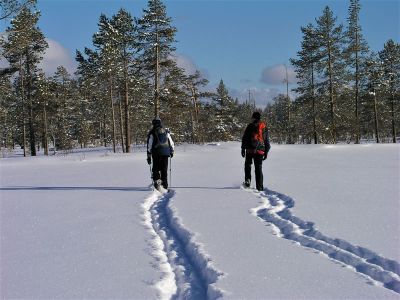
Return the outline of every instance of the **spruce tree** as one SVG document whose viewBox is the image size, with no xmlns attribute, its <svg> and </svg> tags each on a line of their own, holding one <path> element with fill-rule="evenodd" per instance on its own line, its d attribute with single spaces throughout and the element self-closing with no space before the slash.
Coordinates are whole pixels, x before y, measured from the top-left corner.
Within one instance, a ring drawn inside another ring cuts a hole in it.
<svg viewBox="0 0 400 300">
<path fill-rule="evenodd" d="M 321 82 L 319 83 L 320 93 L 321 95 L 328 94 L 329 96 L 330 132 L 332 143 L 336 143 L 337 139 L 337 105 L 336 100 L 345 79 L 345 66 L 342 53 L 344 38 L 342 25 L 336 25 L 337 18 L 333 16 L 331 9 L 327 6 L 324 10 L 322 16 L 317 19 L 316 35 L 318 39 L 319 51 L 319 60 L 317 65 L 320 72 Z"/>
<path fill-rule="evenodd" d="M 73 114 L 74 109 L 73 88 L 73 82 L 71 76 L 68 72 L 63 66 L 59 66 L 52 79 L 56 91 L 55 95 L 56 117 L 56 124 L 52 125 L 54 126 L 53 132 L 55 139 L 53 137 L 53 143 L 55 140 L 55 145 L 57 149 L 64 150 L 70 150 L 73 146 L 73 126 L 75 122 L 75 118 Z"/>
<path fill-rule="evenodd" d="M 112 120 L 111 118 L 112 130 L 113 152 L 116 153 L 116 125 L 114 105 L 116 77 L 119 70 L 118 59 L 118 46 L 115 42 L 115 38 L 113 34 L 115 30 L 106 16 L 102 14 L 98 24 L 99 30 L 93 37 L 93 43 L 99 52 L 99 64 L 100 68 L 98 71 L 99 79 L 103 81 L 105 86 L 108 86 L 108 96 L 110 105 Z"/>
<path fill-rule="evenodd" d="M 383 50 L 379 52 L 379 56 L 382 63 L 383 71 L 383 79 L 386 83 L 388 87 L 388 98 L 390 102 L 391 128 L 392 134 L 392 142 L 396 144 L 396 111 L 398 115 L 398 109 L 400 93 L 400 44 L 395 43 L 391 38 L 385 44 Z"/>
<path fill-rule="evenodd" d="M 315 94 L 316 80 L 316 65 L 319 59 L 318 50 L 319 46 L 315 28 L 312 24 L 309 24 L 305 27 L 300 27 L 303 34 L 303 39 L 301 43 L 301 50 L 297 53 L 298 59 L 290 59 L 291 62 L 295 68 L 296 74 L 298 80 L 297 84 L 298 86 L 295 90 L 305 100 L 303 105 L 299 106 L 310 111 L 305 114 L 306 120 L 302 122 L 306 122 L 311 119 L 312 125 L 312 134 L 315 145 L 318 143 L 317 126 L 316 117 L 317 119 L 316 98 Z M 308 105 L 311 101 L 311 106 L 308 110 L 304 106 Z"/>
</svg>

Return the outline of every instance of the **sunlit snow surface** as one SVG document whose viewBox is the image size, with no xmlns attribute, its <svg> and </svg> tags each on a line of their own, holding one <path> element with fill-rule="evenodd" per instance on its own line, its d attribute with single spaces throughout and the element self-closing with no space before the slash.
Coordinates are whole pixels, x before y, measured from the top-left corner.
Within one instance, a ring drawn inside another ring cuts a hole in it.
<svg viewBox="0 0 400 300">
<path fill-rule="evenodd" d="M 399 289 L 400 235 L 399 145 L 273 145 L 268 158 L 264 163 L 264 193 L 241 189 L 243 166 L 239 143 L 221 143 L 201 146 L 179 145 L 172 161 L 171 191 L 163 193 L 150 190 L 150 172 L 143 150 L 136 148 L 133 154 L 113 154 L 104 148 L 81 150 L 65 155 L 22 158 L 18 152 L 0 160 L 1 182 L 1 290 L 1 298 L 50 299 L 114 298 L 145 299 L 216 299 L 276 299 L 299 298 L 400 299 Z"/>
</svg>

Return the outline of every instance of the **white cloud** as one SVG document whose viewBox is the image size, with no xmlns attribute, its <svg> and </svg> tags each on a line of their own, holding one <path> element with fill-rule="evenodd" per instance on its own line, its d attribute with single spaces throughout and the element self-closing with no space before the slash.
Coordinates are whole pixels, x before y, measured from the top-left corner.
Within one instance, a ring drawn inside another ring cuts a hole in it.
<svg viewBox="0 0 400 300">
<path fill-rule="evenodd" d="M 172 58 L 177 64 L 178 67 L 185 70 L 186 75 L 193 75 L 196 71 L 196 70 L 200 71 L 200 72 L 204 79 L 205 77 L 207 80 L 208 76 L 208 72 L 205 70 L 198 67 L 191 58 L 185 55 L 181 54 L 175 54 Z"/>
<path fill-rule="evenodd" d="M 250 101 L 252 104 L 254 100 L 255 101 L 256 106 L 260 108 L 264 108 L 268 103 L 272 103 L 274 98 L 280 94 L 286 95 L 286 89 L 282 90 L 278 88 L 272 87 L 274 88 L 265 88 L 251 87 L 239 90 L 234 88 L 230 87 L 224 82 L 228 90 L 229 94 L 234 100 L 238 99 L 239 103 L 243 103 L 249 100 L 249 90 L 250 92 Z M 208 91 L 215 92 L 219 84 L 210 84 L 204 89 Z M 292 100 L 296 98 L 296 94 L 289 89 L 289 96 Z"/>
<path fill-rule="evenodd" d="M 174 57 L 175 62 L 176 62 L 178 67 L 184 69 L 186 74 L 189 75 L 190 75 L 194 74 L 197 69 L 198 69 L 193 60 L 186 56 L 181 54 L 176 54 Z"/>
<path fill-rule="evenodd" d="M 267 84 L 274 85 L 278 85 L 283 84 L 284 81 L 286 77 L 286 74 L 285 65 L 281 64 L 277 65 L 271 66 L 265 68 L 262 72 L 260 81 Z M 287 66 L 289 84 L 292 84 L 296 83 L 296 74 L 294 70 L 289 66 Z"/>
<path fill-rule="evenodd" d="M 39 63 L 39 67 L 45 72 L 47 76 L 52 76 L 56 70 L 58 66 L 64 66 L 68 71 L 72 75 L 76 71 L 77 65 L 75 61 L 72 57 L 68 49 L 64 48 L 61 44 L 55 41 L 50 39 L 46 39 L 47 43 L 48 41 L 49 48 L 47 48 L 43 56 L 43 60 Z M 9 65 L 8 61 L 4 57 L 0 56 L 0 68 L 8 67 Z"/>
<path fill-rule="evenodd" d="M 62 65 L 66 68 L 71 75 L 76 71 L 77 64 L 74 59 L 73 59 L 69 50 L 65 48 L 59 43 L 51 39 L 46 38 L 47 43 L 48 41 L 49 47 L 44 54 L 43 59 L 39 65 L 39 67 L 43 69 L 47 76 L 52 76 L 57 69 L 57 67 Z"/>
<path fill-rule="evenodd" d="M 255 102 L 257 107 L 265 107 L 267 103 L 271 103 L 273 98 L 277 96 L 278 95 L 283 93 L 282 91 L 276 88 L 263 88 L 251 87 L 251 88 L 239 90 L 231 89 L 229 89 L 230 94 L 234 99 L 238 98 L 239 102 L 244 102 L 249 100 L 250 98 L 250 102 L 256 101 Z M 250 94 L 249 96 L 249 92 L 250 90 Z"/>
</svg>

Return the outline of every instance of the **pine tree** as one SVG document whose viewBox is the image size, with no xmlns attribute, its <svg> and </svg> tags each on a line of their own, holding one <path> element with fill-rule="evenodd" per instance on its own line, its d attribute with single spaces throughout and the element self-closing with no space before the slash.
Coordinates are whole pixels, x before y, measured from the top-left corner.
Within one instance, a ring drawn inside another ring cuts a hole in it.
<svg viewBox="0 0 400 300">
<path fill-rule="evenodd" d="M 382 80 L 384 72 L 381 64 L 375 54 L 371 53 L 370 57 L 366 60 L 366 73 L 367 75 L 365 83 L 365 87 L 368 94 L 368 97 L 373 104 L 373 111 L 374 129 L 376 142 L 380 144 L 380 140 L 379 115 L 381 114 L 380 107 L 382 107 L 382 103 L 380 100 L 384 90 L 384 81 Z"/>
<path fill-rule="evenodd" d="M 16 128 L 14 126 L 15 123 L 13 119 L 16 117 L 15 112 L 15 94 L 11 83 L 10 76 L 0 76 L 0 125 L 1 123 L 0 137 L 1 141 L 0 148 L 13 148 L 15 137 L 13 136 L 13 132 L 16 132 Z"/>
<path fill-rule="evenodd" d="M 57 149 L 68 150 L 73 147 L 73 129 L 75 121 L 74 110 L 74 101 L 73 96 L 74 84 L 69 73 L 63 66 L 59 66 L 52 79 L 55 86 L 56 94 L 55 93 L 56 119 L 56 123 L 53 124 L 53 140 Z"/>
<path fill-rule="evenodd" d="M 33 12 L 25 6 L 11 22 L 11 27 L 8 27 L 6 31 L 7 35 L 0 41 L 0 43 L 4 50 L 4 56 L 9 62 L 11 66 L 19 70 L 20 94 L 22 98 L 22 110 L 23 110 L 21 122 L 23 127 L 24 136 L 23 141 L 25 156 L 25 125 L 26 111 L 28 120 L 30 143 L 31 156 L 36 156 L 35 139 L 35 131 L 34 122 L 35 118 L 34 111 L 34 102 L 32 98 L 33 87 L 32 86 L 34 76 L 37 71 L 36 66 L 41 60 L 44 52 L 48 45 L 41 31 L 37 26 L 40 16 L 40 12 Z"/>
<path fill-rule="evenodd" d="M 396 44 L 393 40 L 389 39 L 385 44 L 383 50 L 379 52 L 379 56 L 382 62 L 383 68 L 383 80 L 387 83 L 388 87 L 388 92 L 390 104 L 391 125 L 392 137 L 392 142 L 396 144 L 396 110 L 398 114 L 398 109 L 400 94 L 400 44 Z"/>
<path fill-rule="evenodd" d="M 31 5 L 32 5 L 36 4 L 36 0 L 26 0 L 22 1 L 16 0 L 0 0 L 0 20 L 3 20 L 8 18 L 11 17 L 16 14 L 22 9 Z"/>
<path fill-rule="evenodd" d="M 131 103 L 129 94 L 131 81 L 136 82 L 139 80 L 133 70 L 132 72 L 133 66 L 137 63 L 134 56 L 138 51 L 137 28 L 131 15 L 126 10 L 122 9 L 118 13 L 111 18 L 109 25 L 112 31 L 112 38 L 118 51 L 117 60 L 122 61 L 122 82 L 124 98 L 125 134 L 125 148 L 127 153 L 131 153 L 131 132 L 130 117 Z"/>
<path fill-rule="evenodd" d="M 316 83 L 316 65 L 319 59 L 318 52 L 319 47 L 315 29 L 312 24 L 309 24 L 305 27 L 300 27 L 303 34 L 303 39 L 301 45 L 301 49 L 297 54 L 299 59 L 290 59 L 291 62 L 295 68 L 298 86 L 294 91 L 300 94 L 304 101 L 304 105 L 299 106 L 306 109 L 305 106 L 311 101 L 311 107 L 310 112 L 305 114 L 305 120 L 302 121 L 307 123 L 311 116 L 312 128 L 312 134 L 315 145 L 318 143 L 317 127 L 316 122 L 317 115 L 315 91 Z"/>
<path fill-rule="evenodd" d="M 349 24 L 346 33 L 347 43 L 348 45 L 345 51 L 346 58 L 348 63 L 352 70 L 351 74 L 352 80 L 354 83 L 354 107 L 355 137 L 355 143 L 359 144 L 360 140 L 360 128 L 359 111 L 360 77 L 364 75 L 360 73 L 362 68 L 360 66 L 363 62 L 368 51 L 368 46 L 362 35 L 361 30 L 359 19 L 359 14 L 361 7 L 359 0 L 350 0 L 348 23 Z"/>
<path fill-rule="evenodd" d="M 39 116 L 40 122 L 42 141 L 42 146 L 44 150 L 44 155 L 49 155 L 49 149 L 48 145 L 49 135 L 49 120 L 48 116 L 49 110 L 49 106 L 54 105 L 54 102 L 52 101 L 53 95 L 51 91 L 51 84 L 49 80 L 48 81 L 43 72 L 38 77 L 36 83 L 36 93 L 35 98 L 40 108 L 41 107 L 42 112 Z"/>
<path fill-rule="evenodd" d="M 329 95 L 330 117 L 330 131 L 332 144 L 337 142 L 337 126 L 336 122 L 337 116 L 337 106 L 336 99 L 339 94 L 345 78 L 345 68 L 342 51 L 344 39 L 343 30 L 343 26 L 341 25 L 336 26 L 336 22 L 337 18 L 333 16 L 333 13 L 328 6 L 324 10 L 321 17 L 317 19 L 317 23 L 316 34 L 318 38 L 319 52 L 318 70 L 321 72 L 322 81 L 319 83 L 320 91 L 322 95 L 326 93 Z"/>
<path fill-rule="evenodd" d="M 200 103 L 200 98 L 207 96 L 207 93 L 201 92 L 200 89 L 208 84 L 208 79 L 203 78 L 200 72 L 197 69 L 194 74 L 186 76 L 184 84 L 188 93 L 188 96 L 192 103 L 191 110 L 190 108 L 191 113 L 192 129 L 192 141 L 195 143 L 201 142 L 204 143 L 204 137 L 203 132 L 200 125 L 199 118 L 201 106 Z"/>
<path fill-rule="evenodd" d="M 99 21 L 99 30 L 93 37 L 93 43 L 99 52 L 99 64 L 100 68 L 98 71 L 99 78 L 103 81 L 105 86 L 108 86 L 108 96 L 110 105 L 112 120 L 111 119 L 112 126 L 112 130 L 113 152 L 116 153 L 116 125 L 114 105 L 116 76 L 119 70 L 118 60 L 118 45 L 115 44 L 115 38 L 113 34 L 115 30 L 106 16 L 102 14 Z"/>
<path fill-rule="evenodd" d="M 139 29 L 138 27 L 141 52 L 141 60 L 144 70 L 148 72 L 154 81 L 154 115 L 158 117 L 160 104 L 159 102 L 160 92 L 160 84 L 161 74 L 165 72 L 165 69 L 173 65 L 173 61 L 171 59 L 171 55 L 175 49 L 172 45 L 175 41 L 176 28 L 171 25 L 171 18 L 167 16 L 165 4 L 163 4 L 161 0 L 149 0 L 148 3 L 147 9 L 143 10 L 144 14 L 142 18 L 138 20 Z"/>
</svg>

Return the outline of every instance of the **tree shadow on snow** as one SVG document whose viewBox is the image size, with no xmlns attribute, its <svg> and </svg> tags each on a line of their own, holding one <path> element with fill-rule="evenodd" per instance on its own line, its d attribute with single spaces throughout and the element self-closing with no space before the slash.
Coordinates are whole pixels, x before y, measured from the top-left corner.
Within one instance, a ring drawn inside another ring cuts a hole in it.
<svg viewBox="0 0 400 300">
<path fill-rule="evenodd" d="M 239 188 L 237 187 L 216 187 L 198 186 L 174 186 L 171 188 L 176 189 L 197 189 L 220 190 L 235 190 Z"/>
<path fill-rule="evenodd" d="M 137 191 L 148 191 L 152 190 L 148 187 L 115 187 L 103 186 L 99 187 L 93 186 L 8 186 L 6 187 L 0 187 L 0 191 L 25 191 L 23 190 L 30 191 L 28 190 L 37 191 L 78 191 L 83 190 L 104 191 L 122 191 L 126 192 Z"/>
</svg>

